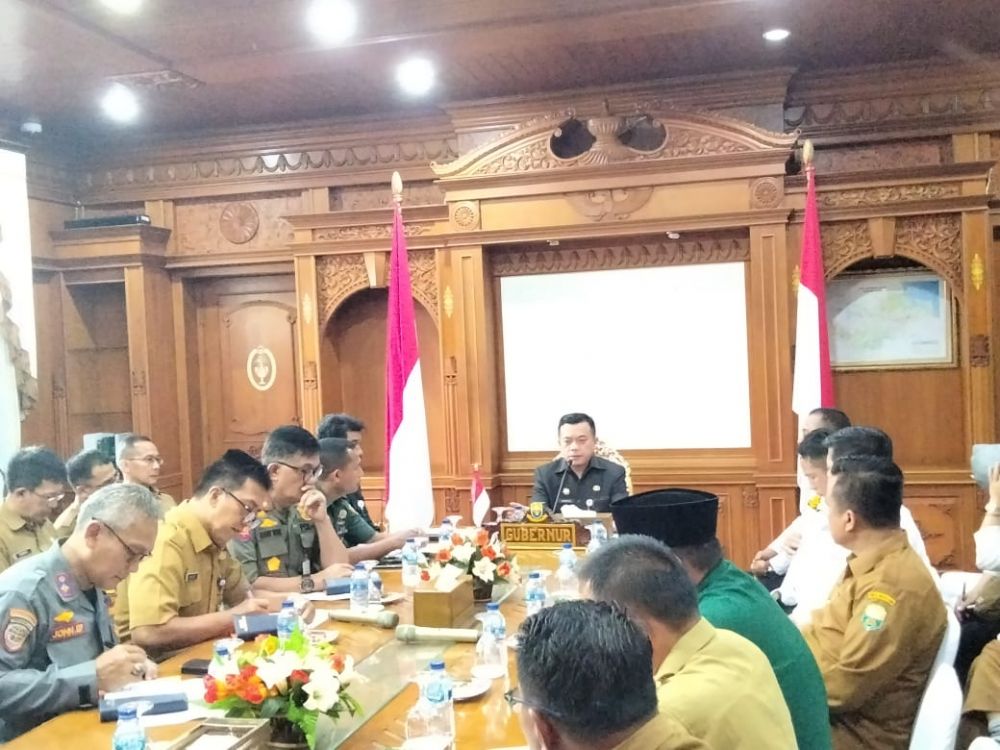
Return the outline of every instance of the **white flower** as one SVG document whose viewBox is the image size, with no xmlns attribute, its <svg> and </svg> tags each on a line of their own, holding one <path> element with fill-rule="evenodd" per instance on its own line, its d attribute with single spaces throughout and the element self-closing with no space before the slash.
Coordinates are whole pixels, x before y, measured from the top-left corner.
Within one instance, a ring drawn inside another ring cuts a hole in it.
<svg viewBox="0 0 1000 750">
<path fill-rule="evenodd" d="M 268 658 L 260 660 L 257 664 L 257 675 L 265 685 L 269 689 L 286 681 L 293 670 L 301 668 L 301 662 L 298 656 L 291 652 L 280 652 Z"/>
<path fill-rule="evenodd" d="M 473 566 L 472 572 L 474 576 L 486 582 L 492 582 L 494 579 L 494 574 L 497 566 L 490 560 L 484 557 L 476 562 Z"/>
<path fill-rule="evenodd" d="M 464 566 L 468 564 L 473 552 L 473 548 L 468 545 L 464 544 L 452 548 L 452 558 L 455 562 L 460 563 Z"/>
<path fill-rule="evenodd" d="M 304 709 L 326 713 L 338 702 L 341 685 L 341 681 L 335 672 L 329 668 L 322 671 L 314 671 L 310 676 L 310 681 L 302 688 L 309 696 L 304 705 Z"/>
</svg>

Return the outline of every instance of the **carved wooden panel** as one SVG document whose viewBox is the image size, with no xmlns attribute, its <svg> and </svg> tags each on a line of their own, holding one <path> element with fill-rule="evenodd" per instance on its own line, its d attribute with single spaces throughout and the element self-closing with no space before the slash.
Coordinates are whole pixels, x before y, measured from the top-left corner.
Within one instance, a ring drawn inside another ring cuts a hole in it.
<svg viewBox="0 0 1000 750">
<path fill-rule="evenodd" d="M 368 275 L 363 257 L 359 254 L 322 256 L 317 258 L 316 267 L 318 294 L 318 303 L 320 314 L 318 320 L 322 323 L 328 320 L 333 312 L 341 302 L 353 293 L 369 286 Z"/>
<path fill-rule="evenodd" d="M 936 139 L 913 140 L 862 146 L 841 146 L 831 149 L 821 149 L 816 152 L 815 161 L 818 179 L 822 180 L 822 175 L 834 172 L 848 172 L 946 164 L 952 162 L 951 143 L 947 137 Z"/>
<path fill-rule="evenodd" d="M 832 278 L 851 265 L 874 254 L 874 250 L 867 221 L 821 223 L 821 235 L 824 269 L 827 278 Z"/>
<path fill-rule="evenodd" d="M 834 208 L 876 206 L 889 203 L 955 197 L 961 194 L 959 185 L 952 183 L 928 183 L 921 184 L 873 187 L 824 192 L 820 192 L 817 197 L 818 205 L 822 208 L 827 207 Z"/>
<path fill-rule="evenodd" d="M 175 221 L 176 252 L 180 254 L 195 255 L 253 250 L 277 249 L 293 239 L 292 228 L 283 217 L 292 214 L 302 213 L 304 208 L 300 191 L 251 196 L 244 200 L 202 200 L 180 201 L 176 204 Z"/>
<path fill-rule="evenodd" d="M 895 253 L 921 262 L 949 281 L 955 294 L 961 296 L 963 287 L 961 232 L 961 217 L 957 214 L 941 214 L 925 216 L 903 217 L 896 221 L 896 230 Z"/>
<path fill-rule="evenodd" d="M 362 185 L 338 187 L 330 190 L 330 211 L 342 210 L 351 211 L 391 207 L 393 203 L 389 183 L 379 185 Z M 432 182 L 404 182 L 402 197 L 402 207 L 421 205 L 436 205 L 444 203 L 444 193 L 439 186 Z"/>
<path fill-rule="evenodd" d="M 920 487 L 906 490 L 906 504 L 913 515 L 923 538 L 930 561 L 935 567 L 947 569 L 963 569 L 967 563 L 963 559 L 960 530 L 963 525 L 961 517 L 962 499 L 953 489 L 945 487 Z"/>
</svg>

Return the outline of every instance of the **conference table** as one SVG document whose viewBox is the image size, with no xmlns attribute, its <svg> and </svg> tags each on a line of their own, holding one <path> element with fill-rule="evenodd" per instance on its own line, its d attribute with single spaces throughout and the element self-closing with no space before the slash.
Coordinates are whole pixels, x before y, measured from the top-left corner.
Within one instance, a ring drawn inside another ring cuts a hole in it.
<svg viewBox="0 0 1000 750">
<path fill-rule="evenodd" d="M 373 626 L 327 620 L 322 627 L 337 630 L 336 650 L 354 658 L 359 679 L 349 689 L 365 709 L 363 716 L 340 722 L 321 747 L 349 750 L 383 750 L 404 744 L 406 715 L 418 699 L 418 689 L 413 680 L 433 659 L 444 657 L 448 673 L 456 680 L 468 680 L 475 661 L 475 643 L 434 643 L 406 644 L 396 641 L 394 631 Z M 509 677 L 493 680 L 490 689 L 481 697 L 456 704 L 456 750 L 524 747 L 525 743 L 517 717 L 504 700 L 504 693 L 516 684 L 516 653 L 511 649 Z M 65 750 L 69 748 L 110 748 L 115 723 L 101 723 L 96 709 L 74 711 L 55 717 L 3 746 L 10 750 Z M 522 586 L 500 589 L 494 598 L 502 596 L 501 607 L 510 634 L 516 631 L 525 616 Z M 180 675 L 181 665 L 192 658 L 211 658 L 212 641 L 184 650 L 158 665 L 161 677 Z M 151 748 L 165 747 L 198 725 L 190 723 L 150 728 L 147 733 Z M 532 569 L 554 569 L 557 559 L 551 550 L 517 551 L 523 577 Z M 404 598 L 386 608 L 399 614 L 400 623 L 412 624 L 412 593 L 408 592 Z M 381 571 L 386 592 L 403 591 L 398 570 Z M 348 606 L 347 602 L 317 602 L 317 608 L 339 608 Z M 485 606 L 477 605 L 477 611 L 485 611 Z"/>
</svg>

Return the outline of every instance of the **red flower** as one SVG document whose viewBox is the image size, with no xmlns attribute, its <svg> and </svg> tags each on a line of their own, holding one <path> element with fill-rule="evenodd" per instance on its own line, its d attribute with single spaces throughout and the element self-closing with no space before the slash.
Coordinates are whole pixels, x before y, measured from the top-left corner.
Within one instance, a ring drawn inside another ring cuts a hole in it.
<svg viewBox="0 0 1000 750">
<path fill-rule="evenodd" d="M 303 685 L 308 683 L 310 676 L 308 672 L 298 669 L 294 669 L 289 676 L 289 682 L 297 682 Z"/>
<path fill-rule="evenodd" d="M 203 682 L 205 690 L 205 701 L 210 704 L 216 702 L 218 699 L 218 687 L 215 679 L 208 675 L 204 675 Z"/>
<path fill-rule="evenodd" d="M 506 577 L 510 575 L 511 569 L 510 564 L 506 562 L 503 562 L 498 565 L 497 571 L 497 575 L 501 577 Z"/>
<path fill-rule="evenodd" d="M 341 654 L 337 653 L 332 656 L 332 665 L 335 671 L 339 673 L 343 672 L 346 665 L 345 659 Z"/>
<path fill-rule="evenodd" d="M 450 548 L 441 548 L 437 553 L 436 557 L 439 562 L 446 563 L 451 559 L 452 555 Z"/>
<path fill-rule="evenodd" d="M 430 572 L 426 569 L 422 569 L 420 572 L 420 581 L 430 581 Z"/>
<path fill-rule="evenodd" d="M 486 546 L 481 548 L 481 552 L 483 556 L 491 560 L 495 559 L 497 555 L 496 551 L 490 546 Z"/>
<path fill-rule="evenodd" d="M 484 529 L 479 529 L 476 534 L 475 541 L 475 545 L 482 547 L 486 545 L 489 540 L 489 536 L 488 532 Z"/>
<path fill-rule="evenodd" d="M 243 680 L 250 680 L 256 676 L 257 669 L 255 665 L 250 664 L 246 664 L 241 668 L 239 677 Z"/>
<path fill-rule="evenodd" d="M 451 543 L 455 546 L 459 546 L 463 544 L 464 540 L 462 536 L 456 533 L 451 536 Z"/>
</svg>

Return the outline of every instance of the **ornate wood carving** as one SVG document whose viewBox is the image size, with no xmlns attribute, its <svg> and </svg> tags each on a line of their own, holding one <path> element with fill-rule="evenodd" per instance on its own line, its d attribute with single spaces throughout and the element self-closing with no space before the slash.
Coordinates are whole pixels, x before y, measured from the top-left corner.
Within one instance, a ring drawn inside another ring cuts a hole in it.
<svg viewBox="0 0 1000 750">
<path fill-rule="evenodd" d="M 772 208 L 776 208 L 781 205 L 784 195 L 783 182 L 777 178 L 773 177 L 764 177 L 756 180 L 751 184 L 750 193 L 750 204 L 751 208 L 759 208 L 763 209 Z"/>
<path fill-rule="evenodd" d="M 567 201 L 579 214 L 595 221 L 601 221 L 609 217 L 620 220 L 629 218 L 632 213 L 647 204 L 652 195 L 653 191 L 652 187 L 606 189 L 576 193 L 570 193 L 566 195 Z"/>
<path fill-rule="evenodd" d="M 331 210 L 366 210 L 380 208 L 388 208 L 393 205 L 391 193 L 388 183 L 380 185 L 345 186 L 331 190 Z M 440 187 L 431 182 L 405 182 L 401 201 L 404 207 L 420 205 L 438 205 L 444 203 L 444 194 Z"/>
<path fill-rule="evenodd" d="M 624 268 L 635 268 L 698 263 L 739 262 L 749 259 L 749 239 L 740 237 L 705 237 L 687 238 L 675 241 L 659 240 L 616 245 L 611 244 L 594 247 L 511 247 L 494 250 L 489 255 L 493 276 L 507 276 Z"/>
<path fill-rule="evenodd" d="M 372 224 L 366 225 L 343 226 L 321 229 L 314 231 L 313 236 L 314 241 L 372 240 L 377 239 L 390 239 L 392 231 L 392 224 Z M 404 236 L 416 236 L 426 234 L 430 232 L 431 227 L 427 224 L 409 223 L 404 223 Z"/>
<path fill-rule="evenodd" d="M 961 294 L 963 287 L 961 233 L 961 217 L 957 214 L 940 214 L 923 216 L 902 217 L 897 220 L 895 253 L 919 261 L 949 281 L 956 294 Z"/>
<path fill-rule="evenodd" d="M 227 204 L 222 210 L 219 221 L 220 232 L 225 239 L 234 244 L 243 244 L 249 242 L 256 234 L 259 228 L 260 221 L 258 212 L 251 203 L 243 202 Z"/>
<path fill-rule="evenodd" d="M 867 221 L 851 221 L 821 224 L 821 233 L 824 267 L 826 278 L 831 278 L 861 259 L 872 256 L 874 251 Z"/>
<path fill-rule="evenodd" d="M 145 370 L 131 370 L 132 391 L 133 396 L 140 397 L 146 396 L 147 392 L 146 375 Z"/>
<path fill-rule="evenodd" d="M 949 139 L 919 140 L 863 146 L 855 146 L 816 151 L 815 161 L 817 173 L 821 175 L 837 172 L 848 172 L 882 170 L 903 167 L 935 166 L 952 162 L 951 144 Z"/>
<path fill-rule="evenodd" d="M 923 184 L 875 187 L 826 192 L 820 192 L 817 198 L 819 206 L 832 208 L 873 206 L 890 203 L 951 197 L 961 195 L 959 184 L 951 183 L 930 183 Z"/>
<path fill-rule="evenodd" d="M 757 488 L 753 486 L 744 486 L 742 489 L 742 496 L 743 506 L 750 509 L 756 509 L 759 505 L 759 498 Z"/>
<path fill-rule="evenodd" d="M 316 390 L 318 385 L 317 364 L 313 361 L 307 361 L 304 366 L 303 383 L 304 390 Z"/>
<path fill-rule="evenodd" d="M 207 200 L 179 201 L 175 208 L 175 220 L 176 252 L 183 255 L 206 254 L 235 251 L 234 244 L 245 250 L 258 250 L 276 249 L 293 240 L 293 229 L 284 216 L 301 213 L 303 208 L 301 192 L 276 193 L 254 196 L 253 201 L 235 202 Z"/>
<path fill-rule="evenodd" d="M 969 352 L 969 359 L 971 367 L 989 367 L 991 358 L 989 337 L 984 334 L 975 334 L 970 337 Z"/>
<path fill-rule="evenodd" d="M 469 200 L 449 204 L 451 224 L 460 230 L 467 231 L 479 229 L 481 220 L 479 202 L 474 200 Z"/>
<path fill-rule="evenodd" d="M 408 256 L 412 290 L 413 296 L 428 310 L 435 322 L 439 324 L 437 270 L 434 250 L 423 250 L 421 251 L 411 251 Z"/>
<path fill-rule="evenodd" d="M 359 254 L 342 254 L 317 257 L 316 270 L 319 316 L 319 323 L 325 326 L 333 312 L 341 302 L 351 294 L 369 286 L 368 275 L 363 256 Z"/>
<path fill-rule="evenodd" d="M 457 514 L 462 512 L 461 503 L 457 491 L 453 488 L 449 488 L 444 491 L 444 503 L 446 512 L 450 514 Z"/>
</svg>

